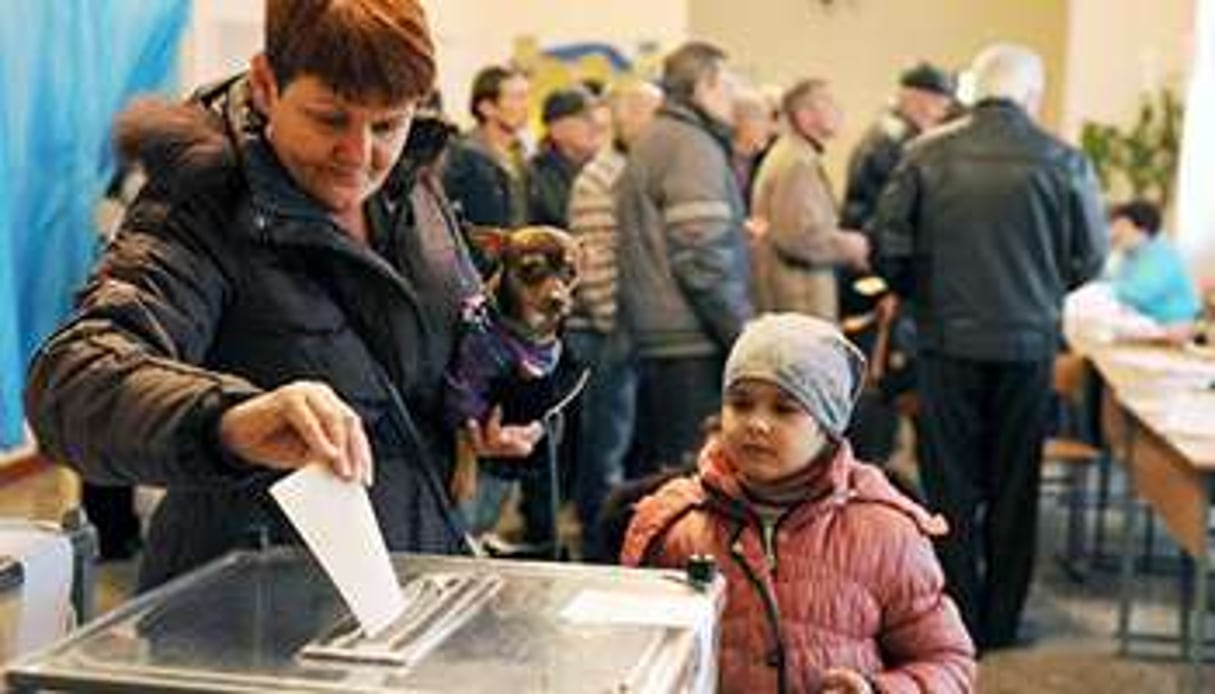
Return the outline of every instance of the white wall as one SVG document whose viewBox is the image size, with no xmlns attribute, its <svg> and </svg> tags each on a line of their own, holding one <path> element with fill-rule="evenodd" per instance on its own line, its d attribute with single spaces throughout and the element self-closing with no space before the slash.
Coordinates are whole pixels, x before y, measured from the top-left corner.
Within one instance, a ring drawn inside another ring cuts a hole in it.
<svg viewBox="0 0 1215 694">
<path fill-rule="evenodd" d="M 1127 126 L 1133 123 L 1142 96 L 1166 86 L 1173 88 L 1186 104 L 1186 119 L 1178 191 L 1173 210 L 1173 232 L 1196 279 L 1209 286 L 1215 284 L 1215 198 L 1210 192 L 1215 175 L 1215 101 L 1215 9 L 1212 0 L 1069 0 L 1068 81 L 1064 107 L 1065 132 L 1076 135 L 1085 120 Z"/>
<path fill-rule="evenodd" d="M 180 81 L 182 89 L 188 92 L 198 85 L 221 78 L 247 68 L 249 58 L 261 49 L 264 12 L 264 3 L 259 0 L 193 0 L 191 19 L 183 42 L 182 77 Z"/>
<path fill-rule="evenodd" d="M 440 85 L 450 114 L 458 119 L 466 119 L 469 86 L 477 70 L 491 62 L 506 62 L 513 53 L 516 37 L 533 36 L 542 47 L 578 41 L 595 41 L 611 43 L 632 58 L 639 46 L 649 42 L 668 48 L 684 40 L 688 33 L 687 0 L 612 0 L 608 2 L 589 2 L 585 0 L 423 0 L 437 38 Z"/>
<path fill-rule="evenodd" d="M 1215 291 L 1215 197 L 1212 193 L 1212 183 L 1215 179 L 1215 63 L 1215 0 L 1198 0 L 1190 44 L 1193 48 L 1193 66 L 1188 94 L 1177 207 L 1177 240 L 1192 272 L 1200 284 Z"/>
<path fill-rule="evenodd" d="M 1084 120 L 1123 125 L 1134 117 L 1142 94 L 1169 85 L 1183 85 L 1189 57 L 1184 44 L 1192 23 L 1193 0 L 1070 0 L 1068 4 L 1067 87 L 1064 97 L 1063 131 L 1069 135 L 1077 135 Z"/>
</svg>

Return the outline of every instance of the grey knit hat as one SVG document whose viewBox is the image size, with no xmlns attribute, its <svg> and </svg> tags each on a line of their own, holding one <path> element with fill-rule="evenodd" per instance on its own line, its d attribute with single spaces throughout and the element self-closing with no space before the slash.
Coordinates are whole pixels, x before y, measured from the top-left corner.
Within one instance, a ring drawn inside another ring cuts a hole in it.
<svg viewBox="0 0 1215 694">
<path fill-rule="evenodd" d="M 831 434 L 841 436 L 850 420 L 853 407 L 863 388 L 866 370 L 865 357 L 831 323 L 802 314 L 778 313 L 764 315 L 748 323 L 733 346 L 724 370 L 723 392 L 742 379 L 757 379 L 775 384 L 791 395 Z"/>
</svg>

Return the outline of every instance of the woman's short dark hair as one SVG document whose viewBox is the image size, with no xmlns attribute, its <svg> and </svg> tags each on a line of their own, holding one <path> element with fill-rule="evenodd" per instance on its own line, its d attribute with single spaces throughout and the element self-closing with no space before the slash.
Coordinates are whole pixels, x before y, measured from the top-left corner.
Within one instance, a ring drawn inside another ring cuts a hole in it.
<svg viewBox="0 0 1215 694">
<path fill-rule="evenodd" d="M 1109 217 L 1111 221 L 1121 218 L 1127 219 L 1136 227 L 1150 236 L 1156 235 L 1160 229 L 1161 223 L 1161 213 L 1158 205 L 1146 200 L 1138 199 L 1122 203 L 1115 206 L 1111 209 Z"/>
<path fill-rule="evenodd" d="M 486 101 L 496 103 L 501 96 L 502 86 L 505 82 L 516 77 L 527 77 L 522 71 L 512 67 L 497 65 L 492 65 L 481 69 L 475 76 L 472 85 L 469 106 L 470 114 L 480 123 L 484 118 L 479 111 L 480 105 Z"/>
<path fill-rule="evenodd" d="M 318 78 L 343 98 L 353 101 L 392 104 L 423 97 L 433 89 L 435 77 L 434 49 L 424 11 L 419 0 L 266 0 L 265 54 L 280 90 L 301 75 L 309 75 Z"/>
</svg>

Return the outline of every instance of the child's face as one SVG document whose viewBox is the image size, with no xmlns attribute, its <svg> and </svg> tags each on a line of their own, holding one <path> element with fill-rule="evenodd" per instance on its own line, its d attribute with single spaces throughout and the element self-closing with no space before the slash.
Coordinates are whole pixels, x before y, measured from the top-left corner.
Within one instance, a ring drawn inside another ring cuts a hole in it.
<svg viewBox="0 0 1215 694">
<path fill-rule="evenodd" d="M 731 386 L 725 394 L 722 411 L 722 441 L 735 465 L 744 477 L 757 482 L 774 481 L 797 472 L 809 464 L 818 454 L 826 443 L 826 437 L 822 429 L 798 401 L 775 384 L 760 380 L 744 379 Z"/>
</svg>

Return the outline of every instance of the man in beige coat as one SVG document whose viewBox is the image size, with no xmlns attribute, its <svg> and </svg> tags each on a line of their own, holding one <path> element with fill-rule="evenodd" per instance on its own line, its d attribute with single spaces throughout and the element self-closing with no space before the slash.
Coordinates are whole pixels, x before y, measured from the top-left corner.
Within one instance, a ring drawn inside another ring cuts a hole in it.
<svg viewBox="0 0 1215 694">
<path fill-rule="evenodd" d="M 766 221 L 767 232 L 756 239 L 753 260 L 757 302 L 762 311 L 795 311 L 833 321 L 837 320 L 838 304 L 834 269 L 837 264 L 864 268 L 868 262 L 869 242 L 860 232 L 839 228 L 836 202 L 821 162 L 824 145 L 837 134 L 843 117 L 826 81 L 808 78 L 792 86 L 782 98 L 782 108 L 788 127 L 763 162 L 754 187 L 752 214 Z"/>
</svg>

